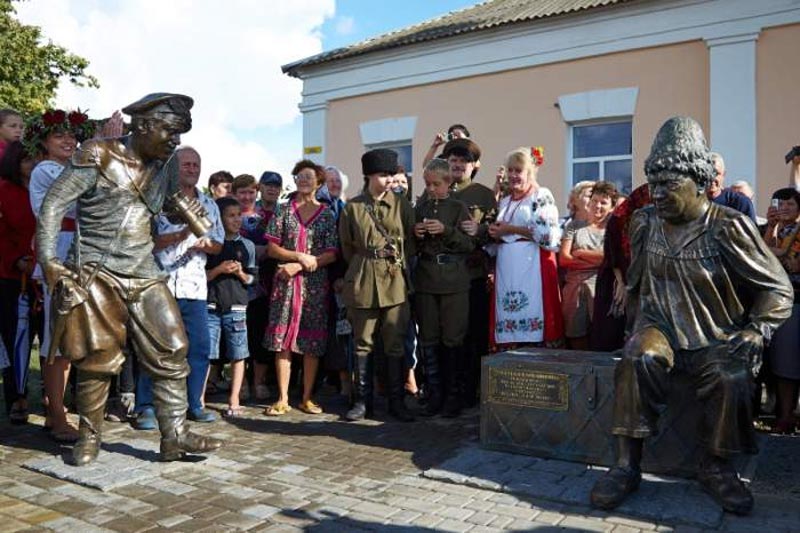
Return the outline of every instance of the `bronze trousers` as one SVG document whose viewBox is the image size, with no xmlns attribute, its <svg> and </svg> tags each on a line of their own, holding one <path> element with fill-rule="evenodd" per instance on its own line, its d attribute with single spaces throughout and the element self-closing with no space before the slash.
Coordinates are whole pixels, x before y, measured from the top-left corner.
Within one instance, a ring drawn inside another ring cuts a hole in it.
<svg viewBox="0 0 800 533">
<path fill-rule="evenodd" d="M 124 351 L 129 340 L 141 367 L 156 379 L 183 379 L 188 375 L 189 369 L 186 359 L 188 343 L 180 313 L 176 302 L 163 280 L 123 277 L 101 268 L 89 288 L 87 301 L 73 309 L 65 318 L 66 322 L 60 345 L 61 350 L 79 369 L 97 375 L 111 375 L 119 373 L 125 358 Z M 83 267 L 82 278 L 84 285 L 92 269 L 90 264 Z"/>
<path fill-rule="evenodd" d="M 625 345 L 623 356 L 615 369 L 615 398 L 612 434 L 642 439 L 656 433 L 659 408 L 665 403 L 670 390 L 670 374 L 677 372 L 687 373 L 695 388 L 697 397 L 703 407 L 703 423 L 698 435 L 711 454 L 726 458 L 742 452 L 753 453 L 757 451 L 752 416 L 752 403 L 753 385 L 748 362 L 734 358 L 729 352 L 727 343 L 691 351 L 673 351 L 666 337 L 657 328 L 646 328 L 632 335 Z"/>
</svg>

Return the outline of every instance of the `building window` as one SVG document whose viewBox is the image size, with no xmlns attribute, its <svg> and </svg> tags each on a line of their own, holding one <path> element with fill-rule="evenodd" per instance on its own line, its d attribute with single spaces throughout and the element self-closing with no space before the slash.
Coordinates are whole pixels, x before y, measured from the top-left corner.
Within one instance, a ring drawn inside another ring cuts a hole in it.
<svg viewBox="0 0 800 533">
<path fill-rule="evenodd" d="M 629 194 L 632 189 L 632 121 L 618 121 L 616 122 L 585 124 L 575 124 L 571 126 L 571 161 L 572 185 L 584 180 L 604 180 L 614 183 L 619 191 L 624 194 Z"/>
</svg>

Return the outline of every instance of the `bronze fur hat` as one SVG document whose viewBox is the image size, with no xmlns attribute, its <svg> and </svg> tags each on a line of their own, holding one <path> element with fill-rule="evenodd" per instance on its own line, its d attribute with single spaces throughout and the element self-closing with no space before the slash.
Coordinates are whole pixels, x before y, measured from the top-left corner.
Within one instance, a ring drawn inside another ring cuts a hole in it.
<svg viewBox="0 0 800 533">
<path fill-rule="evenodd" d="M 653 143 L 650 154 L 645 162 L 644 172 L 649 176 L 662 171 L 672 171 L 689 175 L 697 184 L 700 189 L 704 190 L 707 185 L 716 175 L 704 134 L 698 122 L 691 118 L 677 116 L 669 119 L 662 125 L 657 134 Z"/>
</svg>

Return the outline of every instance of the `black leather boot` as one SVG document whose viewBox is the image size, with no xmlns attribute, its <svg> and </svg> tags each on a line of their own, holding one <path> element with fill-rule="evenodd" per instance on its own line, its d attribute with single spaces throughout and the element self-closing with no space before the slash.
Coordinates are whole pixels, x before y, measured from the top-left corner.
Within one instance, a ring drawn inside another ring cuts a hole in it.
<svg viewBox="0 0 800 533">
<path fill-rule="evenodd" d="M 603 509 L 612 509 L 620 505 L 628 495 L 636 491 L 641 483 L 641 472 L 640 465 L 641 461 L 643 440 L 624 436 L 617 436 L 617 465 L 613 467 L 602 477 L 596 482 L 590 494 L 590 499 L 593 506 Z"/>
<path fill-rule="evenodd" d="M 415 420 L 414 415 L 409 411 L 404 402 L 405 388 L 404 361 L 401 357 L 387 357 L 387 361 L 389 380 L 389 414 L 401 422 L 410 422 Z"/>
<path fill-rule="evenodd" d="M 79 428 L 79 438 L 72 451 L 72 463 L 77 466 L 82 466 L 95 461 L 99 453 L 101 442 L 102 425 L 104 420 L 105 408 L 110 387 L 110 376 L 84 372 L 79 370 L 77 379 L 76 396 L 76 401 L 80 417 Z"/>
<path fill-rule="evenodd" d="M 461 394 L 463 375 L 462 347 L 444 347 L 443 353 L 445 364 L 445 398 L 442 413 L 443 417 L 452 418 L 457 417 L 461 414 L 462 398 Z"/>
<path fill-rule="evenodd" d="M 356 356 L 356 369 L 355 383 L 353 384 L 354 398 L 354 402 L 353 406 L 345 415 L 345 419 L 349 421 L 357 421 L 373 416 L 373 377 L 369 369 L 369 355 Z"/>
<path fill-rule="evenodd" d="M 433 416 L 437 414 L 441 411 L 443 402 L 442 377 L 440 370 L 440 360 L 441 354 L 440 347 L 435 345 L 421 348 L 423 366 L 425 374 L 425 390 L 426 402 L 424 408 L 421 413 L 424 416 Z"/>
</svg>

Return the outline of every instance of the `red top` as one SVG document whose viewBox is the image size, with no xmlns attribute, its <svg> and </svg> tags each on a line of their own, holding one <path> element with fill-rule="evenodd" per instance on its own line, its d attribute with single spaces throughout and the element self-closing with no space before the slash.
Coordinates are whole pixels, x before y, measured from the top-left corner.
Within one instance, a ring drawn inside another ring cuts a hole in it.
<svg viewBox="0 0 800 533">
<path fill-rule="evenodd" d="M 33 245 L 33 240 L 35 233 L 36 221 L 31 207 L 28 190 L 5 179 L 0 179 L 0 279 L 21 279 L 21 274 L 14 265 L 20 257 L 34 256 Z"/>
</svg>

